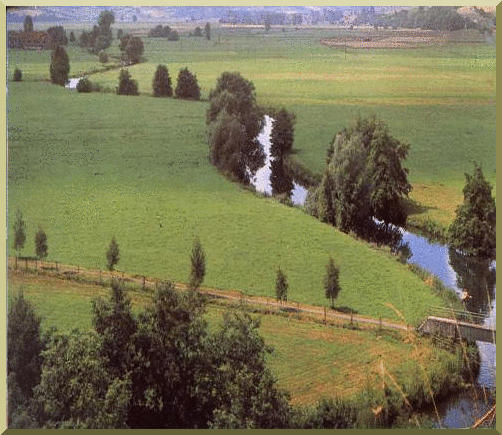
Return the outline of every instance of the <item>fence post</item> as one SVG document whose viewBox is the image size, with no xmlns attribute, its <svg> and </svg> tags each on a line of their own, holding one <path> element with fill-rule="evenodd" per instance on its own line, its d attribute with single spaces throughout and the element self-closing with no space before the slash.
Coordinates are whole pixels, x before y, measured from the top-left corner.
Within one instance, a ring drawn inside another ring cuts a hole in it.
<svg viewBox="0 0 502 435">
<path fill-rule="evenodd" d="M 99 269 L 99 278 L 101 284 L 102 282 L 102 276 L 101 269 Z"/>
<path fill-rule="evenodd" d="M 56 271 L 58 272 L 58 262 L 56 261 L 55 263 L 56 267 Z"/>
<path fill-rule="evenodd" d="M 143 276 L 142 283 L 142 288 L 144 291 L 146 287 L 145 286 L 145 276 Z"/>
<path fill-rule="evenodd" d="M 25 269 L 27 272 L 28 268 L 28 260 L 29 259 L 25 258 Z"/>
<path fill-rule="evenodd" d="M 297 309 L 298 321 L 300 318 L 300 309 L 299 302 L 297 302 Z"/>
<path fill-rule="evenodd" d="M 77 273 L 81 272 L 80 271 L 79 265 L 77 265 Z"/>
<path fill-rule="evenodd" d="M 353 322 L 353 313 L 351 309 L 350 316 L 350 323 L 352 326 Z"/>
<path fill-rule="evenodd" d="M 326 324 L 326 320 L 327 312 L 326 307 L 324 307 L 324 324 Z"/>
<path fill-rule="evenodd" d="M 19 269 L 18 268 L 18 257 L 16 254 L 15 261 L 15 270 Z"/>
<path fill-rule="evenodd" d="M 382 330 L 382 319 L 380 315 L 379 322 L 379 329 Z"/>
</svg>

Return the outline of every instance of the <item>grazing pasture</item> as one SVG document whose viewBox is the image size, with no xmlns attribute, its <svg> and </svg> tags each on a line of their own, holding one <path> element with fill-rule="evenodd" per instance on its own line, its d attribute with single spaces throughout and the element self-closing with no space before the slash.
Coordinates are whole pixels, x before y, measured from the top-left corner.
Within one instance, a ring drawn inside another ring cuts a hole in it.
<svg viewBox="0 0 502 435">
<path fill-rule="evenodd" d="M 269 366 L 278 380 L 279 386 L 290 392 L 292 404 L 313 404 L 323 397 L 348 397 L 379 381 L 381 361 L 401 385 L 413 386 L 421 383 L 416 378 L 422 367 L 426 368 L 428 376 L 441 374 L 448 364 L 455 364 L 456 355 L 430 346 L 428 340 L 418 340 L 414 343 L 405 340 L 397 333 L 355 330 L 339 327 L 330 327 L 279 315 L 251 314 L 261 319 L 260 332 L 267 344 L 273 346 L 273 352 L 268 358 Z M 12 273 L 9 277 L 9 298 L 17 291 L 23 291 L 25 297 L 33 303 L 36 311 L 42 318 L 42 328 L 46 330 L 51 327 L 67 332 L 74 328 L 85 330 L 92 328 L 91 299 L 97 297 L 108 297 L 108 290 L 102 287 L 41 276 Z M 212 330 L 221 322 L 225 307 L 209 304 L 205 316 Z M 133 312 L 138 313 L 150 302 L 152 294 L 130 291 Z"/>
<path fill-rule="evenodd" d="M 274 296 L 275 270 L 279 265 L 287 276 L 290 285 L 288 300 L 326 305 L 322 283 L 328 257 L 332 256 L 340 269 L 341 293 L 335 304 L 371 316 L 396 319 L 396 313 L 385 304 L 390 303 L 403 312 L 407 322 L 416 323 L 422 319 L 430 306 L 443 303 L 439 297 L 395 257 L 320 222 L 299 209 L 287 207 L 272 199 L 261 198 L 237 184 L 230 182 L 209 163 L 205 126 L 207 103 L 155 98 L 148 96 L 131 97 L 100 93 L 80 94 L 47 83 L 11 82 L 9 86 L 9 218 L 20 208 L 27 223 L 27 242 L 22 255 L 34 255 L 33 237 L 40 224 L 48 236 L 48 259 L 93 268 L 105 268 L 105 253 L 112 237 L 116 236 L 120 249 L 119 270 L 160 278 L 186 282 L 189 275 L 189 255 L 194 237 L 199 235 L 207 257 L 207 274 L 204 284 L 211 287 L 241 290 L 248 294 Z M 13 236 L 12 217 L 9 221 L 9 250 Z"/>
</svg>

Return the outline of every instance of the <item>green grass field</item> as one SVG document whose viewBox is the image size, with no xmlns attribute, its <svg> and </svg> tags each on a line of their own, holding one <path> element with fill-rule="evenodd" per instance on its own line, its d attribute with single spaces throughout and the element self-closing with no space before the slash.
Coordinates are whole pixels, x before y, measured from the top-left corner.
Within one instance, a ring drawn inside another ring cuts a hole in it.
<svg viewBox="0 0 502 435">
<path fill-rule="evenodd" d="M 205 285 L 218 288 L 237 289 L 256 295 L 274 296 L 275 270 L 279 265 L 286 272 L 290 285 L 289 300 L 325 305 L 322 281 L 328 257 L 332 256 L 340 267 L 342 291 L 337 302 L 338 307 L 350 307 L 361 314 L 396 319 L 395 312 L 384 304 L 390 303 L 403 312 L 408 322 L 415 323 L 421 320 L 431 305 L 441 304 L 441 300 L 416 276 L 393 257 L 316 220 L 299 209 L 287 207 L 271 199 L 261 198 L 225 178 L 209 163 L 204 121 L 207 103 L 152 98 L 147 96 L 131 97 L 100 93 L 80 94 L 46 83 L 9 83 L 9 246 L 13 235 L 13 218 L 18 208 L 23 211 L 27 224 L 27 242 L 22 254 L 31 256 L 34 252 L 33 239 L 38 226 L 42 226 L 48 235 L 50 260 L 96 268 L 106 266 L 105 252 L 112 236 L 116 235 L 121 251 L 119 269 L 134 273 L 186 282 L 189 274 L 189 255 L 194 236 L 199 235 L 207 254 L 207 273 Z"/>
<path fill-rule="evenodd" d="M 452 221 L 456 207 L 462 200 L 464 172 L 471 171 L 473 161 L 481 163 L 489 181 L 495 184 L 495 45 L 486 42 L 476 31 L 451 33 L 440 45 L 405 49 L 348 49 L 346 56 L 343 50 L 320 45 L 320 39 L 335 37 L 359 38 L 363 36 L 378 37 L 392 31 L 357 30 L 351 31 L 329 28 L 311 28 L 273 27 L 269 35 L 259 28 L 214 28 L 212 41 L 187 36 L 190 26 L 182 25 L 182 40 L 173 43 L 162 38 L 144 38 L 146 62 L 128 68 L 143 94 L 151 94 L 151 85 L 156 65 L 167 64 L 174 82 L 179 69 L 186 66 L 197 75 L 205 99 L 222 71 L 239 71 L 255 84 L 258 100 L 263 105 L 284 106 L 297 114 L 295 145 L 298 160 L 318 174 L 323 168 L 326 148 L 336 132 L 353 121 L 356 116 L 375 114 L 387 121 L 393 134 L 412 145 L 407 164 L 414 189 L 410 197 L 420 204 L 411 220 L 416 224 L 428 218 L 446 227 Z M 9 71 L 14 65 L 27 69 L 28 77 L 48 78 L 48 54 L 25 53 L 14 50 L 10 52 Z M 71 47 L 72 76 L 84 68 L 95 69 L 91 55 L 76 47 Z M 92 75 L 92 79 L 111 91 L 115 89 L 118 79 L 118 70 L 112 70 Z M 137 24 L 125 29 L 144 36 L 154 24 Z M 120 54 L 116 43 L 107 50 L 113 54 Z"/>
<path fill-rule="evenodd" d="M 417 377 L 417 373 L 426 361 L 429 376 L 454 358 L 452 354 L 430 347 L 427 341 L 418 341 L 416 348 L 411 342 L 406 342 L 398 335 L 325 326 L 276 315 L 252 314 L 261 318 L 260 332 L 267 343 L 275 348 L 267 361 L 278 380 L 279 386 L 290 392 L 293 404 L 313 404 L 322 397 L 349 396 L 378 382 L 380 361 L 384 361 L 385 366 L 401 384 Z M 96 297 L 107 297 L 108 290 L 101 287 L 35 275 L 13 274 L 9 277 L 9 298 L 20 290 L 33 303 L 37 312 L 42 318 L 42 329 L 53 327 L 65 332 L 75 328 L 86 330 L 92 327 L 91 300 Z M 209 304 L 206 316 L 210 327 L 214 329 L 221 321 L 225 307 Z M 134 312 L 138 313 L 150 300 L 149 294 L 138 292 L 129 292 Z"/>
</svg>

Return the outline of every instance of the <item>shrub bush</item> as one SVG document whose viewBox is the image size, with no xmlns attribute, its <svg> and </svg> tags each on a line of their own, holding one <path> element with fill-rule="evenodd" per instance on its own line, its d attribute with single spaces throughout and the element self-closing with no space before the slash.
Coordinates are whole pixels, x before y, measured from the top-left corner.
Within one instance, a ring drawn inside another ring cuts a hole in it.
<svg viewBox="0 0 502 435">
<path fill-rule="evenodd" d="M 93 86 L 91 82 L 87 77 L 82 77 L 77 84 L 76 88 L 79 93 L 88 93 L 92 92 L 93 88 Z"/>
<path fill-rule="evenodd" d="M 14 81 L 22 81 L 22 73 L 20 69 L 16 68 L 14 71 L 13 78 Z"/>
</svg>

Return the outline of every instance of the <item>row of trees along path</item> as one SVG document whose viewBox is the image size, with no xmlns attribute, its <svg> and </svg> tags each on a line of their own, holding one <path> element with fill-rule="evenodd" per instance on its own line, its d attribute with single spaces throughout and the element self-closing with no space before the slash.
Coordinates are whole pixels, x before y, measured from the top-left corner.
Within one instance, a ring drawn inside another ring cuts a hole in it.
<svg viewBox="0 0 502 435">
<path fill-rule="evenodd" d="M 223 299 L 230 302 L 243 303 L 264 307 L 271 310 L 288 312 L 296 314 L 306 320 L 310 319 L 327 323 L 337 323 L 354 322 L 361 326 L 391 329 L 404 331 L 408 331 L 410 327 L 404 323 L 399 323 L 392 321 L 338 312 L 324 307 L 305 304 L 297 302 L 278 301 L 275 299 L 262 296 L 248 296 L 237 290 L 224 290 L 207 287 L 200 287 L 198 291 L 212 298 Z M 20 273 L 29 272 L 40 273 L 66 279 L 72 279 L 100 285 L 108 285 L 113 278 L 123 279 L 125 283 L 137 288 L 145 290 L 154 290 L 162 280 L 141 275 L 126 273 L 122 271 L 113 271 L 84 268 L 78 265 L 73 265 L 30 259 L 24 259 L 20 261 L 16 272 L 16 260 L 13 256 L 8 258 L 8 265 L 10 273 Z M 176 290 L 184 291 L 189 289 L 190 285 L 186 283 L 174 282 Z"/>
</svg>

